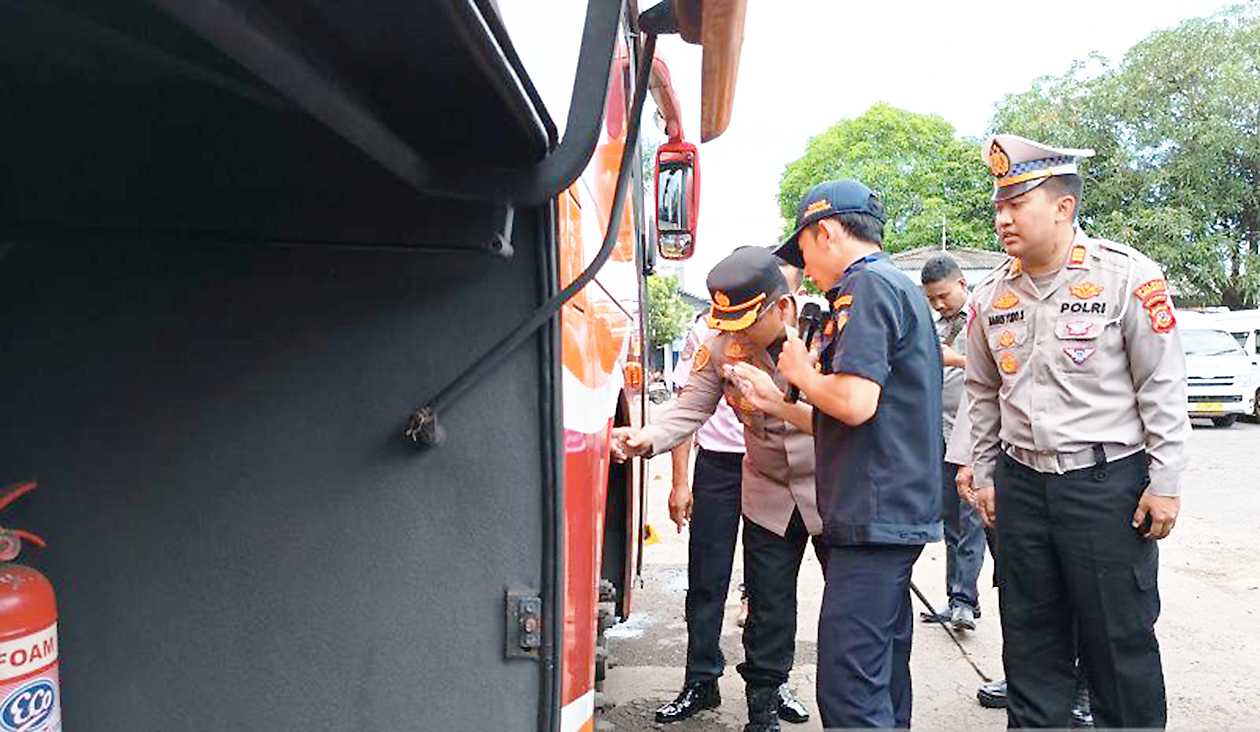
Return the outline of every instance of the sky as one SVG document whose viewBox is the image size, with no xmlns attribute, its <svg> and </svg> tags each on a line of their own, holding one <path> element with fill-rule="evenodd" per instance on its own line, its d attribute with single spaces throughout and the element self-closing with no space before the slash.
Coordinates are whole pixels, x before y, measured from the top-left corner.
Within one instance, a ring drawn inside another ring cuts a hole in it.
<svg viewBox="0 0 1260 732">
<path fill-rule="evenodd" d="M 1006 94 L 1023 91 L 1039 76 L 1064 73 L 1072 62 L 1096 51 L 1114 60 L 1152 31 L 1174 26 L 1184 19 L 1208 15 L 1232 4 L 1215 0 L 1150 0 L 1142 3 L 1107 0 L 1057 0 L 1053 2 L 912 2 L 897 0 L 861 4 L 842 0 L 749 0 L 732 124 L 721 137 L 700 147 L 701 203 L 696 254 L 684 267 L 684 290 L 703 294 L 707 270 L 738 245 L 771 245 L 783 230 L 777 200 L 779 180 L 787 164 L 803 155 L 808 140 L 839 121 L 858 116 L 880 100 L 913 112 L 939 114 L 965 136 L 984 135 L 996 103 Z M 524 63 L 555 120 L 563 127 L 574 75 L 585 4 L 582 0 L 499 0 L 500 12 Z M 685 133 L 698 144 L 701 49 L 674 36 L 658 41 L 658 53 L 667 63 L 684 112 Z M 639 0 L 646 9 L 654 0 Z"/>
</svg>

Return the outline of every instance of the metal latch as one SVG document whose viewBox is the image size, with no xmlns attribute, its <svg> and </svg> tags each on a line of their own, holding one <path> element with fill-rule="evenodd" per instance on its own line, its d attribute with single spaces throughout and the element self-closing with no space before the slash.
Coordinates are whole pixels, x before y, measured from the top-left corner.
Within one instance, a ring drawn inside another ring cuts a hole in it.
<svg viewBox="0 0 1260 732">
<path fill-rule="evenodd" d="M 505 654 L 507 658 L 539 658 L 541 654 L 542 640 L 543 606 L 541 598 L 533 590 L 509 589 L 506 594 Z"/>
</svg>

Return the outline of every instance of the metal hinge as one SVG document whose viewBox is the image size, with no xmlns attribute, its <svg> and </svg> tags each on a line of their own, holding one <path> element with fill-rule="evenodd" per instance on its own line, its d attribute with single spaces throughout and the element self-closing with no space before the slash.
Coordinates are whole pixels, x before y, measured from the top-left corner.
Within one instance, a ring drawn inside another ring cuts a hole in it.
<svg viewBox="0 0 1260 732">
<path fill-rule="evenodd" d="M 542 643 L 543 606 L 541 599 L 535 591 L 526 589 L 509 589 L 506 594 L 505 654 L 507 658 L 540 658 Z"/>
</svg>

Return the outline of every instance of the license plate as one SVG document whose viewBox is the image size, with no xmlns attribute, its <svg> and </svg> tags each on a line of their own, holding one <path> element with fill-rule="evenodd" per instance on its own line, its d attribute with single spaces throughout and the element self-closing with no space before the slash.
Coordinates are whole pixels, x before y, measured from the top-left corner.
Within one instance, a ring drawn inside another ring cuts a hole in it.
<svg viewBox="0 0 1260 732">
<path fill-rule="evenodd" d="M 1225 408 L 1224 403 L 1194 403 L 1190 405 L 1190 412 L 1207 413 L 1216 413 L 1223 412 Z"/>
</svg>

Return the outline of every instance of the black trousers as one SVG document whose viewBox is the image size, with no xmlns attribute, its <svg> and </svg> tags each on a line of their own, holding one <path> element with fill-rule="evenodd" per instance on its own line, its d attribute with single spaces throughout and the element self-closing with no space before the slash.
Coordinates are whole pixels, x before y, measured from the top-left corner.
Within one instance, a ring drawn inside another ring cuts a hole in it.
<svg viewBox="0 0 1260 732">
<path fill-rule="evenodd" d="M 942 516 L 946 549 L 946 585 L 950 608 L 964 604 L 979 612 L 978 578 L 983 566 L 986 538 L 983 524 L 977 511 L 969 504 L 960 499 L 954 482 L 959 466 L 945 462 L 942 502 Z"/>
<path fill-rule="evenodd" d="M 824 728 L 910 727 L 912 696 L 910 665 L 913 625 L 909 585 L 914 564 L 922 552 L 923 545 L 863 545 L 831 547 L 818 634 L 817 700 Z"/>
<path fill-rule="evenodd" d="M 1146 454 L 1141 454 L 1060 475 L 1038 473 L 1002 454 L 995 477 L 998 502 L 1000 601 L 1004 639 L 1003 659 L 1008 681 L 1008 724 L 1012 727 L 1068 727 L 1075 689 L 1074 658 L 1078 652 L 1091 694 L 1092 711 L 1099 727 L 1161 728 L 1166 724 L 1166 704 L 1161 658 L 1153 627 L 1161 609 L 1157 585 L 1158 550 L 1155 542 L 1146 540 L 1130 524 L 1139 498 L 1149 481 Z"/>
<path fill-rule="evenodd" d="M 745 518 L 743 540 L 745 590 L 748 594 L 749 610 L 743 633 L 745 661 L 737 667 L 747 686 L 778 686 L 786 682 L 793 664 L 797 618 L 797 580 L 806 544 L 810 538 L 799 512 L 794 511 L 785 535 L 781 537 Z M 820 544 L 815 541 L 814 548 L 825 570 L 827 560 Z"/>
<path fill-rule="evenodd" d="M 726 598 L 728 593 L 741 514 L 742 453 L 713 452 L 698 447 L 692 481 L 693 506 L 689 532 L 688 557 L 688 589 L 685 601 L 685 613 L 688 637 L 685 683 L 712 681 L 721 676 L 725 667 L 725 659 L 719 645 Z"/>
</svg>

